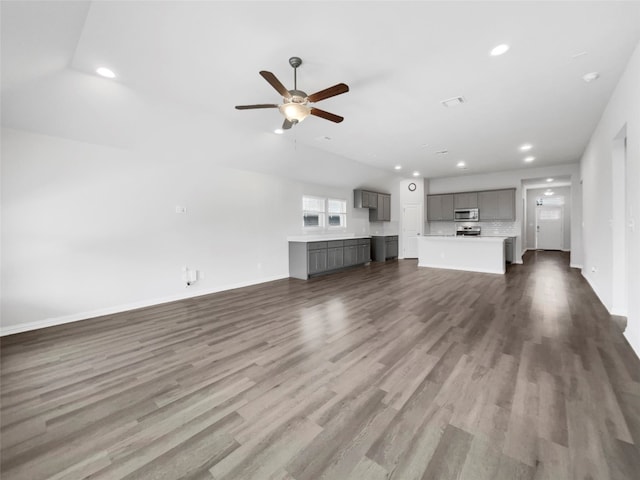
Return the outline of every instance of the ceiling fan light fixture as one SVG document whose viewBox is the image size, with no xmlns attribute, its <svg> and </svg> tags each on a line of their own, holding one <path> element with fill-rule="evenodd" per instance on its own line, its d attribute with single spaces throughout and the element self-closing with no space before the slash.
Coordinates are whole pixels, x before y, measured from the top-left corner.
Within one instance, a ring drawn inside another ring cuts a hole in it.
<svg viewBox="0 0 640 480">
<path fill-rule="evenodd" d="M 310 115 L 311 108 L 305 103 L 289 102 L 284 104 L 279 107 L 279 109 L 286 119 L 295 124 L 300 122 Z"/>
</svg>

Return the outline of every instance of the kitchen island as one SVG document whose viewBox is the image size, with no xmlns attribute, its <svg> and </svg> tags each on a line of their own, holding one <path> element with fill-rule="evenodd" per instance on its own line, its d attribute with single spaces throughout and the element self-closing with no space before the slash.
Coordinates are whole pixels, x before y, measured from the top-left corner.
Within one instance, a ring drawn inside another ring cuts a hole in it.
<svg viewBox="0 0 640 480">
<path fill-rule="evenodd" d="M 505 274 L 505 252 L 504 243 L 507 237 L 479 236 L 448 236 L 429 235 L 418 238 L 418 266 L 500 274 Z"/>
</svg>

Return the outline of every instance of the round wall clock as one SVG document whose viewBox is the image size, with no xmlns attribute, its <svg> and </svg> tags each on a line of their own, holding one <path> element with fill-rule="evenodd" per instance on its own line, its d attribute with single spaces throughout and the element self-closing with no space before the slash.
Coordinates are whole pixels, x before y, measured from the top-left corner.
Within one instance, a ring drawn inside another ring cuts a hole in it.
<svg viewBox="0 0 640 480">
<path fill-rule="evenodd" d="M 417 188 L 415 183 L 410 183 L 408 186 L 409 191 L 413 191 L 412 192 L 416 190 L 416 188 Z"/>
</svg>

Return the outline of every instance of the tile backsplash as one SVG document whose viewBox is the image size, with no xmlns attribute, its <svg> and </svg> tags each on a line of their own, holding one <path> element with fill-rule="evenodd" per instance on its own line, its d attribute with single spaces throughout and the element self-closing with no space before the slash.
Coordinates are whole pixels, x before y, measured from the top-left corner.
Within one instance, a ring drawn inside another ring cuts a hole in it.
<svg viewBox="0 0 640 480">
<path fill-rule="evenodd" d="M 519 222 L 511 222 L 497 221 L 495 222 L 427 222 L 427 234 L 438 235 L 454 235 L 456 231 L 457 226 L 462 225 L 472 225 L 481 226 L 481 235 L 513 236 L 517 236 L 520 235 Z"/>
<path fill-rule="evenodd" d="M 399 221 L 389 221 L 387 222 L 371 222 L 369 228 L 371 235 L 398 235 L 399 229 Z"/>
</svg>

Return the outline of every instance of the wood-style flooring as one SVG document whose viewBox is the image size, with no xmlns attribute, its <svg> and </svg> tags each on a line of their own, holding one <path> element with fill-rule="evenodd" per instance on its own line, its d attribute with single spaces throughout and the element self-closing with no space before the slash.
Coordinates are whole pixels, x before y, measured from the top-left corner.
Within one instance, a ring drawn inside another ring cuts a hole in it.
<svg viewBox="0 0 640 480">
<path fill-rule="evenodd" d="M 542 479 L 632 480 L 640 478 L 640 362 L 578 270 L 568 268 L 568 255 L 560 252 L 529 252 L 523 265 L 509 266 L 506 276 L 419 268 L 413 260 L 391 261 L 305 281 L 287 279 L 202 297 L 7 337 L 1 340 L 1 479 L 258 479 L 262 480 L 375 479 L 493 480 Z"/>
</svg>

